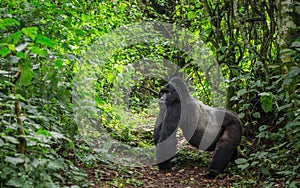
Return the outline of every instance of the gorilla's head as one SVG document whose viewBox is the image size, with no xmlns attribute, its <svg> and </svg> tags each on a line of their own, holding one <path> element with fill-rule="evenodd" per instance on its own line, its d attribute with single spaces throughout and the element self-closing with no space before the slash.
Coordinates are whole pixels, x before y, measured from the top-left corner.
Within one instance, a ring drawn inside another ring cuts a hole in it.
<svg viewBox="0 0 300 188">
<path fill-rule="evenodd" d="M 159 95 L 159 103 L 163 103 L 167 105 L 176 104 L 174 103 L 184 102 L 188 99 L 192 99 L 189 89 L 186 84 L 181 78 L 177 77 L 174 77 L 170 80 L 169 84 L 166 85 L 160 90 Z"/>
<path fill-rule="evenodd" d="M 165 85 L 160 91 L 159 94 L 159 99 L 160 97 L 159 102 L 161 103 L 165 103 L 167 106 L 175 103 L 179 103 L 180 101 L 180 99 L 178 93 L 174 87 L 170 84 Z"/>
</svg>

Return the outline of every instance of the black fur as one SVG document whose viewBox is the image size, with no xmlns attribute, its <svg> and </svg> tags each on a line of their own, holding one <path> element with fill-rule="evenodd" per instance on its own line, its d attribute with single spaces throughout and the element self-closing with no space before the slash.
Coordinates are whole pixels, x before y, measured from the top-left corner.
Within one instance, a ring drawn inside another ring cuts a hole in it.
<svg viewBox="0 0 300 188">
<path fill-rule="evenodd" d="M 186 84 L 179 77 L 173 77 L 165 87 L 160 90 L 159 97 L 160 112 L 157 118 L 154 130 L 154 142 L 156 146 L 157 152 L 156 151 L 157 162 L 160 169 L 171 169 L 171 159 L 175 156 L 177 143 L 176 134 L 178 127 L 181 128 L 185 137 L 191 145 L 200 149 L 208 151 L 215 151 L 212 161 L 205 175 L 206 176 L 212 178 L 223 172 L 229 162 L 235 160 L 237 157 L 237 146 L 241 143 L 242 129 L 242 124 L 236 114 L 228 110 L 219 108 L 213 108 L 206 105 L 195 99 L 191 96 Z"/>
</svg>

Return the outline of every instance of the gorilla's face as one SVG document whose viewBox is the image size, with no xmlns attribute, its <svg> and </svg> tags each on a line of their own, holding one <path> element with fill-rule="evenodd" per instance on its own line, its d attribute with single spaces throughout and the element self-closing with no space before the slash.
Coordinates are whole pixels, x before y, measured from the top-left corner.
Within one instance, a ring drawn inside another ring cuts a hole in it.
<svg viewBox="0 0 300 188">
<path fill-rule="evenodd" d="M 171 105 L 173 103 L 180 102 L 179 96 L 176 90 L 171 84 L 168 84 L 164 86 L 165 87 L 161 89 L 159 93 L 159 99 L 160 97 L 159 102 L 161 103 L 165 103 L 167 105 Z"/>
</svg>

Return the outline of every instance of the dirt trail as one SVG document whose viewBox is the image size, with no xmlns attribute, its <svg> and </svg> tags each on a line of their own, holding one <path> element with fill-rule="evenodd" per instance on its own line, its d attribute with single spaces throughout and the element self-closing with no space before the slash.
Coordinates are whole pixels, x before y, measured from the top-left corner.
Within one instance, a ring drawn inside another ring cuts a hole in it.
<svg viewBox="0 0 300 188">
<path fill-rule="evenodd" d="M 213 179 L 208 179 L 204 178 L 202 174 L 204 173 L 205 169 L 200 169 L 196 167 L 189 167 L 189 166 L 177 168 L 173 168 L 170 172 L 166 173 L 161 173 L 157 167 L 127 168 L 126 170 L 118 171 L 110 169 L 107 165 L 98 164 L 98 168 L 102 174 L 97 174 L 95 170 L 89 169 L 86 170 L 88 174 L 88 179 L 94 182 L 95 184 L 94 188 L 113 187 L 135 187 L 152 188 L 156 187 L 163 188 L 171 187 L 182 188 L 216 187 L 226 187 L 230 186 L 233 182 L 239 179 L 230 175 L 225 175 L 217 180 Z"/>
</svg>

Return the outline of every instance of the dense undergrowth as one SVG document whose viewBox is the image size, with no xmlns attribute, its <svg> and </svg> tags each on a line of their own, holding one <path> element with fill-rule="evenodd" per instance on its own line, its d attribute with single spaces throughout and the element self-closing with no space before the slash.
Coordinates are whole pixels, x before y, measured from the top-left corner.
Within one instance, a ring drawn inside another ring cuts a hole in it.
<svg viewBox="0 0 300 188">
<path fill-rule="evenodd" d="M 185 74 L 193 90 L 192 94 L 204 103 L 212 105 L 222 104 L 238 113 L 244 125 L 244 135 L 240 150 L 240 158 L 230 167 L 229 172 L 237 175 L 229 183 L 233 187 L 250 186 L 270 187 L 280 185 L 291 187 L 299 187 L 300 161 L 300 87 L 299 82 L 300 38 L 293 37 L 287 45 L 277 44 L 278 38 L 285 40 L 275 22 L 274 13 L 281 10 L 267 1 L 261 0 L 256 3 L 262 6 L 251 9 L 254 4 L 240 3 L 227 6 L 225 1 L 157 1 L 150 3 L 135 1 L 29 1 L 17 0 L 0 3 L 0 150 L 0 187 L 90 187 L 96 184 L 116 186 L 146 186 L 140 173 L 148 172 L 113 164 L 110 151 L 118 148 L 108 144 L 94 147 L 102 141 L 88 139 L 79 121 L 74 116 L 77 92 L 83 95 L 90 90 L 76 90 L 75 75 L 88 75 L 89 67 L 81 66 L 87 61 L 101 62 L 92 74 L 96 78 L 92 89 L 95 112 L 90 120 L 101 129 L 95 136 L 101 135 L 103 130 L 115 140 L 131 147 L 147 148 L 152 146 L 152 129 L 158 109 L 155 99 L 159 88 L 166 83 L 165 75 Z M 123 27 L 123 32 L 134 23 L 150 22 L 173 23 L 189 33 L 189 42 L 194 49 L 206 49 L 198 54 L 202 59 L 181 49 L 165 36 L 161 38 L 165 33 L 155 32 L 158 36 L 152 38 L 145 34 L 140 36 L 138 30 L 132 36 L 145 37 L 148 41 L 132 38 L 138 42 L 124 47 L 111 41 L 107 43 L 118 47 L 115 51 L 106 51 L 102 54 L 111 55 L 103 60 L 97 56 L 87 57 L 91 48 L 97 52 L 105 43 L 101 43 L 98 50 L 93 44 L 103 40 L 103 36 L 118 37 L 115 31 Z M 194 150 L 182 149 L 174 162 L 180 167 L 189 164 L 200 169 L 207 166 L 209 155 Z M 208 64 L 202 63 L 208 68 L 206 72 L 191 62 L 198 58 L 203 62 L 207 57 L 217 57 L 214 61 L 221 66 L 222 79 L 213 81 L 212 68 Z M 257 11 L 266 23 L 249 19 L 257 16 Z M 145 64 L 153 66 L 150 73 L 141 68 Z M 299 15 L 299 4 L 295 4 L 295 15 Z M 139 174 L 136 179 L 130 177 L 131 172 Z M 248 22 L 241 27 L 237 27 L 241 21 Z M 174 65 L 176 73 L 167 70 Z M 223 96 L 222 91 L 227 91 L 227 99 Z M 197 182 L 198 176 L 193 176 L 193 181 Z M 158 171 L 155 167 L 147 170 Z M 105 179 L 106 176 L 118 178 Z"/>
</svg>

